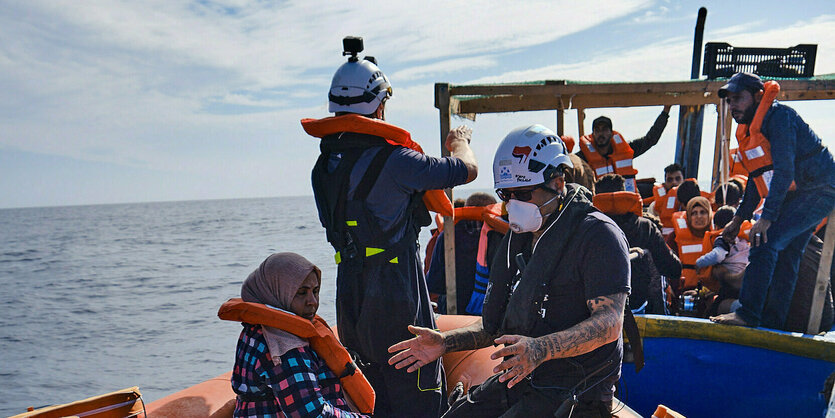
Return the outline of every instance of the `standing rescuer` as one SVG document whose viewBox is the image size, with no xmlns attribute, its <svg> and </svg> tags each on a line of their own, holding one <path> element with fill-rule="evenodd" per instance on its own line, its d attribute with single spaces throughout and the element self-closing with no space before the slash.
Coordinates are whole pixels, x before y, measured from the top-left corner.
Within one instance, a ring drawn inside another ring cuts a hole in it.
<svg viewBox="0 0 835 418">
<path fill-rule="evenodd" d="M 760 326 L 781 329 L 784 325 L 794 291 L 801 256 L 816 226 L 835 206 L 835 162 L 829 150 L 821 144 L 821 140 L 792 108 L 775 101 L 780 86 L 774 81 L 763 83 L 759 76 L 749 73 L 737 73 L 718 91 L 719 97 L 727 101 L 734 119 L 739 125 L 736 132 L 741 160 L 749 176 L 743 199 L 732 220 L 724 229 L 723 238 L 729 241 L 737 235 L 743 221 L 749 219 L 761 198 L 765 199 L 761 217 L 750 230 L 751 248 L 739 298 L 740 306 L 735 312 L 710 318 L 715 322 L 735 325 Z"/>
<path fill-rule="evenodd" d="M 645 136 L 628 142 L 624 138 L 619 132 L 614 131 L 611 119 L 605 116 L 601 116 L 595 119 L 592 124 L 593 133 L 580 137 L 580 151 L 578 155 L 592 166 L 596 180 L 608 173 L 615 173 L 624 177 L 626 190 L 632 192 L 638 192 L 636 181 L 637 170 L 633 168 L 632 160 L 643 154 L 658 142 L 668 121 L 671 106 L 666 105 L 661 113 Z"/>
<path fill-rule="evenodd" d="M 589 191 L 581 186 L 565 183 L 563 170 L 572 165 L 563 142 L 552 132 L 539 124 L 512 130 L 500 144 L 493 162 L 494 185 L 500 198 L 507 202 L 510 230 L 504 237 L 492 264 L 481 320 L 470 326 L 440 333 L 428 328 L 409 327 L 416 337 L 390 347 L 389 352 L 397 352 L 388 362 L 411 372 L 449 352 L 482 348 L 494 344 L 506 346 L 493 352 L 492 359 L 504 358 L 492 372 L 497 373 L 465 394 L 454 399 L 446 416 L 525 416 L 530 417 L 553 416 L 566 399 L 575 401 L 573 416 L 610 416 L 614 386 L 619 377 L 623 350 L 621 334 L 626 297 L 630 290 L 627 242 L 622 232 L 612 220 L 594 209 Z"/>
<path fill-rule="evenodd" d="M 387 347 L 410 336 L 406 326 L 436 327 L 417 250 L 417 239 L 420 228 L 431 221 L 423 200 L 425 191 L 449 188 L 472 181 L 477 175 L 476 161 L 469 145 L 470 131 L 463 126 L 452 130 L 445 143 L 452 157 L 433 158 L 401 145 L 416 147 L 405 130 L 384 122 L 385 102 L 393 93 L 388 79 L 369 57 L 361 59 L 355 55 L 363 49 L 361 37 L 344 39 L 345 53 L 350 59 L 335 72 L 329 95 L 329 111 L 336 113 L 335 117 L 301 122 L 307 132 L 322 138 L 320 146 L 322 152 L 313 170 L 313 188 L 321 222 L 326 229 L 328 239 L 335 249 L 338 264 L 336 310 L 340 340 L 347 348 L 358 354 L 360 367 L 374 387 L 377 397 L 374 416 L 439 416 L 445 405 L 443 370 L 440 360 L 425 364 L 416 375 L 388 366 Z"/>
</svg>

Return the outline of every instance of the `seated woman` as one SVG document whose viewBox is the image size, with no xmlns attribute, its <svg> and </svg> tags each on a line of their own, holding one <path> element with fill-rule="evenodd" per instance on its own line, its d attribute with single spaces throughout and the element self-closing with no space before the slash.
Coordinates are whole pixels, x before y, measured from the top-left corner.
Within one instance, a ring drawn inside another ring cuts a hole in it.
<svg viewBox="0 0 835 418">
<path fill-rule="evenodd" d="M 235 363 L 231 381 L 233 390 L 237 395 L 234 417 L 268 417 L 285 415 L 289 417 L 361 417 L 367 415 L 351 412 L 340 380 L 323 359 L 311 347 L 308 340 L 276 328 L 243 322 L 243 329 L 238 340 Z M 321 280 L 321 271 L 302 256 L 292 253 L 278 253 L 270 256 L 244 280 L 241 292 L 242 301 L 268 305 L 294 314 L 308 321 L 313 321 L 319 305 L 319 292 Z"/>
<path fill-rule="evenodd" d="M 711 230 L 712 224 L 712 212 L 710 202 L 704 197 L 698 196 L 690 199 L 684 212 L 674 214 L 673 218 L 675 230 L 671 235 L 673 242 L 672 246 L 682 262 L 682 275 L 676 294 L 692 297 L 696 297 L 703 302 L 696 306 L 696 312 L 703 313 L 705 305 L 710 305 L 711 298 L 716 295 L 711 293 L 719 290 L 719 284 L 711 275 L 711 268 L 697 269 L 696 262 L 698 258 L 712 250 Z"/>
</svg>

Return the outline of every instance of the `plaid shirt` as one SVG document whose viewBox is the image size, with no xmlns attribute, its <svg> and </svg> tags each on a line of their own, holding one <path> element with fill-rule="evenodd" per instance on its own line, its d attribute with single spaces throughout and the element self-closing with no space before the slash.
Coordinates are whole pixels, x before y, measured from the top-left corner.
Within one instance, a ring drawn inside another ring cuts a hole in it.
<svg viewBox="0 0 835 418">
<path fill-rule="evenodd" d="M 233 390 L 238 395 L 233 417 L 364 417 L 363 415 L 349 411 L 339 380 L 320 357 L 309 346 L 291 350 L 281 356 L 281 362 L 278 366 L 273 363 L 260 325 L 243 324 L 244 328 L 240 335 L 237 347 L 235 364 L 231 380 Z"/>
</svg>

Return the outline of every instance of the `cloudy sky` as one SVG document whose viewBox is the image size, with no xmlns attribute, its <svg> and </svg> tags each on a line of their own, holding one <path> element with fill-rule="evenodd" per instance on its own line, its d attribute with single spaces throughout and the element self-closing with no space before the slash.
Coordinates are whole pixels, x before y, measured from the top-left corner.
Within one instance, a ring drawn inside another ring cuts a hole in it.
<svg viewBox="0 0 835 418">
<path fill-rule="evenodd" d="M 310 195 L 309 173 L 318 153 L 317 141 L 305 135 L 298 122 L 303 117 L 327 117 L 326 95 L 332 73 L 342 63 L 341 40 L 344 35 L 364 36 L 367 55 L 374 55 L 394 85 L 394 97 L 387 108 L 387 120 L 408 129 L 430 155 L 440 155 L 438 112 L 433 106 L 433 84 L 561 79 L 607 81 L 656 81 L 689 79 L 693 32 L 698 7 L 708 7 L 705 41 L 724 41 L 733 45 L 786 47 L 802 43 L 818 43 L 816 74 L 835 73 L 835 12 L 830 1 L 695 2 L 654 0 L 493 2 L 489 1 L 354 2 L 235 0 L 200 1 L 7 0 L 0 2 L 0 190 L 0 208 L 171 200 Z M 475 122 L 457 121 L 474 127 L 474 147 L 483 171 L 472 187 L 491 188 L 492 148 L 512 127 L 537 122 L 556 128 L 553 111 L 481 116 Z M 644 135 L 661 108 L 589 110 L 587 121 L 603 113 L 613 117 L 615 129 L 632 138 Z M 835 145 L 834 101 L 792 103 L 828 145 Z M 677 112 L 676 108 L 661 143 L 635 163 L 642 176 L 658 176 L 673 157 Z M 572 112 L 567 119 L 567 133 L 577 136 L 576 118 Z M 715 126 L 715 108 L 706 110 L 705 127 Z M 700 181 L 709 179 L 709 158 L 704 158 Z"/>
</svg>

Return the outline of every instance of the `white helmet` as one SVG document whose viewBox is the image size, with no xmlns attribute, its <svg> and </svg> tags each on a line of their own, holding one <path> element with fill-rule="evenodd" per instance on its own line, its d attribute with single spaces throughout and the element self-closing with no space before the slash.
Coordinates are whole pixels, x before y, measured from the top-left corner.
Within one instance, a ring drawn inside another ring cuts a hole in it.
<svg viewBox="0 0 835 418">
<path fill-rule="evenodd" d="M 374 113 L 380 105 L 392 95 L 392 88 L 386 76 L 374 63 L 366 59 L 358 59 L 354 57 L 339 68 L 333 77 L 329 93 L 329 113 L 346 112 L 364 115 L 369 115 Z"/>
<path fill-rule="evenodd" d="M 537 124 L 512 130 L 500 143 L 493 160 L 494 188 L 499 189 L 538 185 L 545 183 L 561 173 L 561 166 L 573 167 L 566 147 L 558 135 L 544 126 Z"/>
</svg>

